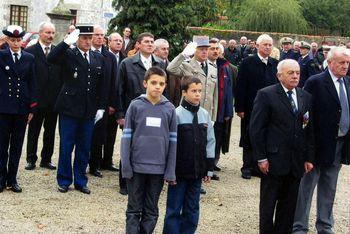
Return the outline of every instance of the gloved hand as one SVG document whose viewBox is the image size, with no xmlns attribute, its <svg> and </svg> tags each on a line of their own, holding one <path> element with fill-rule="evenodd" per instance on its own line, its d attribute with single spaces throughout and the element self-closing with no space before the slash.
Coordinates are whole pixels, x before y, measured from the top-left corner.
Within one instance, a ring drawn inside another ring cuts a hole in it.
<svg viewBox="0 0 350 234">
<path fill-rule="evenodd" d="M 68 35 L 64 40 L 65 43 L 69 45 L 71 45 L 75 43 L 78 39 L 79 38 L 80 30 L 78 29 L 76 29 Z"/>
<path fill-rule="evenodd" d="M 106 110 L 100 109 L 98 110 L 97 111 L 97 112 L 95 116 L 95 120 L 94 124 L 95 124 L 100 120 L 101 120 L 105 111 Z"/>
<path fill-rule="evenodd" d="M 197 45 L 197 43 L 196 42 L 192 42 L 188 44 L 185 48 L 182 53 L 186 58 L 191 56 L 195 53 Z"/>
</svg>

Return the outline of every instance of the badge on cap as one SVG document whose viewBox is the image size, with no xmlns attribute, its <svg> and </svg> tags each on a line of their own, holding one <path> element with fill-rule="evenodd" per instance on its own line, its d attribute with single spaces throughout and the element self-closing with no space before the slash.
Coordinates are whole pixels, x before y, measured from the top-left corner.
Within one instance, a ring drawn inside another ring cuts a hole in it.
<svg viewBox="0 0 350 234">
<path fill-rule="evenodd" d="M 77 78 L 78 75 L 77 72 L 74 72 L 73 77 L 76 78 Z"/>
<path fill-rule="evenodd" d="M 9 66 L 5 66 L 5 69 L 8 70 L 9 70 Z"/>
</svg>

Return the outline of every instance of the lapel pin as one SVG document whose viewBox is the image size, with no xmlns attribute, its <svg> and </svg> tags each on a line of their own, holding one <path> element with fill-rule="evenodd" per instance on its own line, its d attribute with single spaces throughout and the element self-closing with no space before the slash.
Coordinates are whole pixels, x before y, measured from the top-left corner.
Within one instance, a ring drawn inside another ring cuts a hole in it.
<svg viewBox="0 0 350 234">
<path fill-rule="evenodd" d="M 5 69 L 8 70 L 9 70 L 9 66 L 6 66 Z"/>
</svg>

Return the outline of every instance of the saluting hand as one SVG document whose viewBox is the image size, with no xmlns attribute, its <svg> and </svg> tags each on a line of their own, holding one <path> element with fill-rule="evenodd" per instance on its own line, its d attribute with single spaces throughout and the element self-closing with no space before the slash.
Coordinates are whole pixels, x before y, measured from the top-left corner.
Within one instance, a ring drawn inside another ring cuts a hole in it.
<svg viewBox="0 0 350 234">
<path fill-rule="evenodd" d="M 75 43 L 75 41 L 76 43 L 79 37 L 80 31 L 79 29 L 75 29 L 74 31 L 67 36 L 64 40 L 65 43 L 69 45 L 71 45 Z"/>
<path fill-rule="evenodd" d="M 188 44 L 185 48 L 182 53 L 185 57 L 189 57 L 193 55 L 194 54 L 196 50 L 197 44 L 196 42 L 192 42 Z"/>
</svg>

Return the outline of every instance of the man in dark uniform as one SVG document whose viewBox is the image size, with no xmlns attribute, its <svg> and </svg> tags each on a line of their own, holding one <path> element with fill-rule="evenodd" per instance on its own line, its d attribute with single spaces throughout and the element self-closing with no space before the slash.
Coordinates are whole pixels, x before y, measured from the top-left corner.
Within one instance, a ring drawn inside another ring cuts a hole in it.
<svg viewBox="0 0 350 234">
<path fill-rule="evenodd" d="M 56 102 L 55 109 L 59 114 L 60 150 L 57 178 L 59 192 L 67 192 L 69 187 L 73 182 L 71 161 L 73 148 L 75 147 L 74 170 L 74 184 L 75 188 L 83 193 L 90 194 L 90 190 L 87 186 L 88 179 L 86 175 L 86 170 L 88 163 L 93 131 L 95 123 L 102 119 L 107 103 L 107 97 L 105 83 L 105 68 L 103 56 L 96 52 L 90 50 L 93 31 L 93 26 L 77 26 L 76 29 L 54 48 L 48 56 L 48 61 L 55 64 L 61 64 L 64 75 L 65 74 L 62 88 Z M 77 47 L 73 49 L 68 48 L 76 42 Z"/>
<path fill-rule="evenodd" d="M 282 50 L 280 54 L 280 61 L 284 60 L 285 59 L 293 59 L 297 61 L 298 61 L 299 55 L 298 53 L 295 53 L 292 47 L 293 39 L 288 37 L 283 37 L 282 39 L 281 37 L 280 43 L 282 47 Z"/>
<path fill-rule="evenodd" d="M 124 126 L 124 118 L 127 110 L 132 100 L 140 95 L 145 93 L 145 88 L 143 85 L 144 76 L 146 72 L 150 67 L 154 66 L 158 66 L 164 69 L 164 65 L 161 61 L 157 60 L 153 54 L 155 48 L 154 45 L 154 37 L 151 33 L 142 33 L 138 36 L 136 44 L 140 51 L 133 56 L 123 60 L 119 67 L 117 79 L 117 109 L 116 114 L 117 122 L 120 126 Z M 125 179 L 121 179 L 122 177 L 120 172 L 120 193 L 126 196 L 127 192 L 126 187 L 126 183 Z"/>
<path fill-rule="evenodd" d="M 114 115 L 115 109 L 115 98 L 116 90 L 115 85 L 117 72 L 116 68 L 117 64 L 116 56 L 112 53 L 104 46 L 104 31 L 102 27 L 98 25 L 94 25 L 94 32 L 92 38 L 92 45 L 91 50 L 92 50 L 103 55 L 105 62 L 105 71 L 106 69 L 105 78 L 107 83 L 105 92 L 108 94 L 108 106 L 104 113 L 103 119 L 96 124 L 94 130 L 92 143 L 90 155 L 89 167 L 89 173 L 94 176 L 102 178 L 102 174 L 100 170 L 102 165 L 107 169 L 114 171 L 117 171 L 117 168 L 113 166 L 112 161 L 112 155 L 109 154 L 110 158 L 106 158 L 105 152 L 103 149 L 105 146 L 107 135 L 107 127 L 108 117 L 110 114 Z"/>
<path fill-rule="evenodd" d="M 250 179 L 252 175 L 256 175 L 257 166 L 254 162 L 253 154 L 249 137 L 249 131 L 248 127 L 250 122 L 250 118 L 253 107 L 253 103 L 257 93 L 260 89 L 278 82 L 277 75 L 277 60 L 270 57 L 269 56 L 272 50 L 273 40 L 269 35 L 263 33 L 257 40 L 258 52 L 256 55 L 250 56 L 243 60 L 238 73 L 238 78 L 235 99 L 235 110 L 241 119 L 241 131 L 240 146 L 243 147 L 243 165 L 241 169 L 243 179 Z"/>
<path fill-rule="evenodd" d="M 9 46 L 6 50 L 0 50 L 0 193 L 8 186 L 12 191 L 17 193 L 22 191 L 16 179 L 22 148 L 26 126 L 33 116 L 33 109 L 38 105 L 35 101 L 35 71 L 34 56 L 26 52 L 21 50 L 22 38 L 25 34 L 22 28 L 16 25 L 11 25 L 2 31 L 8 37 L 7 42 Z"/>
<path fill-rule="evenodd" d="M 62 85 L 61 74 L 61 70 L 60 66 L 48 63 L 47 58 L 48 53 L 55 47 L 52 43 L 55 33 L 55 26 L 49 22 L 42 22 L 39 27 L 39 36 L 38 43 L 24 50 L 34 55 L 35 59 L 36 82 L 38 94 L 38 107 L 28 128 L 27 145 L 27 164 L 25 168 L 27 170 L 33 170 L 36 166 L 35 164 L 38 158 L 37 155 L 37 148 L 41 127 L 44 126 L 43 143 L 43 147 L 41 153 L 41 160 L 40 167 L 42 167 L 53 170 L 57 168 L 50 162 L 54 151 L 55 133 L 57 118 L 57 112 L 54 111 L 54 105 Z"/>
<path fill-rule="evenodd" d="M 301 56 L 298 60 L 298 61 L 300 68 L 300 81 L 298 86 L 302 88 L 309 77 L 318 73 L 319 72 L 318 67 L 318 66 L 310 56 L 309 54 L 311 47 L 311 45 L 304 41 L 301 42 L 300 51 Z"/>
</svg>

